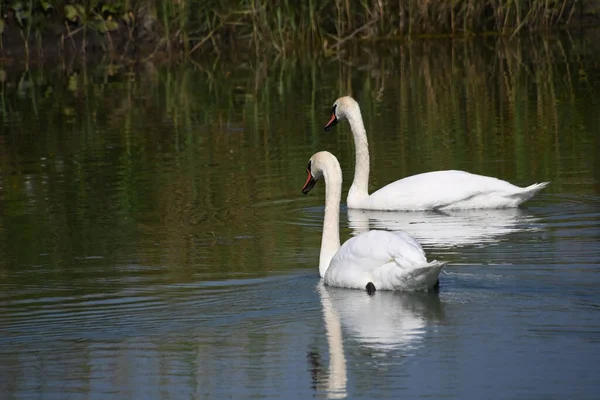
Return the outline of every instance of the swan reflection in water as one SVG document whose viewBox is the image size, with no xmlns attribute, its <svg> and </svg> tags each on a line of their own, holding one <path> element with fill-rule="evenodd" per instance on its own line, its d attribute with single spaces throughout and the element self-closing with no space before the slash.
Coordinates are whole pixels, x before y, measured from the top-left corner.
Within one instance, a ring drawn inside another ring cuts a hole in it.
<svg viewBox="0 0 600 400">
<path fill-rule="evenodd" d="M 344 334 L 347 341 L 351 341 L 375 354 L 383 358 L 391 352 L 401 352 L 408 356 L 422 344 L 428 326 L 434 321 L 443 320 L 443 307 L 437 293 L 427 292 L 407 292 L 377 291 L 372 297 L 360 291 L 325 286 L 321 280 L 316 287 L 321 299 L 329 354 L 329 366 L 326 372 L 321 366 L 319 354 L 315 352 L 309 352 L 314 388 L 325 393 L 328 398 L 346 398 L 347 371 L 344 350 Z"/>
<path fill-rule="evenodd" d="M 403 230 L 411 234 L 423 245 L 434 245 L 438 247 L 455 247 L 476 244 L 497 242 L 503 236 L 513 232 L 540 230 L 542 226 L 537 217 L 519 208 L 511 208 L 507 209 L 491 209 L 456 211 L 406 212 L 347 209 L 349 225 L 355 235 L 370 229 Z"/>
</svg>

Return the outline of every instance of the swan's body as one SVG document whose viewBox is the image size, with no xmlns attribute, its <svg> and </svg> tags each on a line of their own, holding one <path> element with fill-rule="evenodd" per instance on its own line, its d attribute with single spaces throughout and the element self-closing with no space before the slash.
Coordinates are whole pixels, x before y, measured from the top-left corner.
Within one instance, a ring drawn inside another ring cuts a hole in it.
<svg viewBox="0 0 600 400">
<path fill-rule="evenodd" d="M 429 263 L 421 246 L 414 238 L 404 231 L 391 232 L 379 230 L 372 230 L 351 238 L 342 245 L 331 261 L 324 278 L 324 283 L 330 286 L 364 289 L 370 281 L 379 290 L 419 290 L 428 289 L 434 286 L 444 264 L 436 261 Z"/>
<path fill-rule="evenodd" d="M 522 188 L 500 179 L 454 170 L 428 172 L 407 177 L 394 182 L 369 195 L 368 190 L 369 168 L 369 158 L 368 143 L 363 121 L 358 103 L 350 97 L 341 97 L 334 103 L 331 119 L 324 129 L 328 130 L 340 120 L 347 119 L 350 124 L 355 144 L 356 159 L 354 180 L 348 193 L 347 204 L 349 208 L 380 210 L 402 210 L 411 211 L 516 207 L 532 197 L 540 190 L 547 186 L 549 182 L 538 183 Z"/>
<path fill-rule="evenodd" d="M 404 178 L 387 185 L 370 195 L 366 191 L 362 193 L 356 191 L 350 192 L 347 199 L 348 207 L 360 209 L 393 210 L 412 210 L 416 211 L 429 210 L 471 209 L 488 208 L 504 208 L 515 207 L 532 197 L 535 193 L 545 187 L 547 183 L 534 184 L 526 188 L 521 188 L 499 179 L 456 170 L 447 170 L 423 173 Z"/>
<path fill-rule="evenodd" d="M 429 263 L 421 246 L 414 238 L 404 231 L 391 232 L 374 230 L 362 233 L 350 239 L 340 246 L 339 231 L 339 209 L 341 198 L 342 175 L 338 160 L 329 152 L 319 152 L 312 156 L 307 169 L 308 177 L 302 191 L 307 194 L 322 175 L 325 179 L 326 187 L 326 200 L 319 268 L 320 274 L 326 285 L 348 288 L 374 290 L 406 290 L 413 291 L 430 289 L 435 286 L 444 263 L 434 261 Z"/>
</svg>

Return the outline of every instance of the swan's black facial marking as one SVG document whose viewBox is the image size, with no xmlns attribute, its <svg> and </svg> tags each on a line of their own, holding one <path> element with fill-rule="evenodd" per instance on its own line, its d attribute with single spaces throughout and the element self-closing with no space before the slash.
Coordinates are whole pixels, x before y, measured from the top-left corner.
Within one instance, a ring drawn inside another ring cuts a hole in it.
<svg viewBox="0 0 600 400">
<path fill-rule="evenodd" d="M 311 172 L 311 161 L 309 161 L 307 167 L 307 179 L 302 189 L 302 194 L 307 194 L 315 185 L 317 180 L 314 178 Z"/>
<path fill-rule="evenodd" d="M 368 295 L 370 296 L 374 295 L 374 294 L 376 291 L 375 285 L 371 282 L 369 282 L 366 286 L 366 290 Z"/>
<path fill-rule="evenodd" d="M 335 103 L 334 106 L 332 108 L 331 113 L 332 115 L 330 120 L 326 125 L 324 129 L 326 130 L 324 131 L 328 131 L 339 122 L 339 121 L 336 115 L 336 109 L 337 105 Z"/>
</svg>

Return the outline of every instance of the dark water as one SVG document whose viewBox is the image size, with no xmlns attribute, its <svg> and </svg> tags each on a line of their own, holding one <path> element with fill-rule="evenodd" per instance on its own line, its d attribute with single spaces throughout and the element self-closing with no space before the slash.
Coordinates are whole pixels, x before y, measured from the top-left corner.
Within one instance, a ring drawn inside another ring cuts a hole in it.
<svg viewBox="0 0 600 400">
<path fill-rule="evenodd" d="M 406 47 L 391 43 L 376 51 L 360 49 L 337 60 L 275 60 L 252 63 L 122 67 L 74 63 L 21 72 L 7 68 L 1 76 L 0 183 L 0 399 L 361 398 L 596 398 L 600 387 L 596 363 L 600 354 L 600 86 L 599 57 L 592 39 L 572 38 L 519 41 L 416 42 Z M 413 173 L 452 168 L 495 176 L 522 186 L 550 179 L 551 185 L 520 209 L 444 213 L 379 213 L 342 210 L 342 238 L 368 228 L 405 229 L 421 240 L 430 258 L 449 261 L 439 294 L 378 293 L 372 298 L 361 292 L 322 287 L 317 272 L 324 197 L 322 184 L 305 197 L 300 193 L 308 159 L 315 151 L 330 150 L 341 160 L 347 190 L 353 174 L 353 143 L 346 123 L 328 133 L 322 131 L 334 99 L 350 92 L 360 101 L 369 137 L 372 161 L 371 189 Z"/>
</svg>

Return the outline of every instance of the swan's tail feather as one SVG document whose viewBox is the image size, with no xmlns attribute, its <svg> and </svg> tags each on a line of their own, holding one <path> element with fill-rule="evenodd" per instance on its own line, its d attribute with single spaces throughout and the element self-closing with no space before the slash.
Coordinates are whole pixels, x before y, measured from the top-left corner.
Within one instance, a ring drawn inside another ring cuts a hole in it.
<svg viewBox="0 0 600 400">
<path fill-rule="evenodd" d="M 435 260 L 423 266 L 415 269 L 407 276 L 406 276 L 403 284 L 404 290 L 425 291 L 433 289 L 437 284 L 440 272 L 447 263 Z"/>
<path fill-rule="evenodd" d="M 515 205 L 519 205 L 528 200 L 532 197 L 538 192 L 548 186 L 550 182 L 543 182 L 539 183 L 536 183 L 524 188 L 518 192 L 512 194 L 508 196 L 517 200 Z"/>
<path fill-rule="evenodd" d="M 439 268 L 440 271 L 447 263 L 448 262 L 444 262 L 435 260 L 429 263 L 428 263 L 426 267 L 433 268 Z"/>
<path fill-rule="evenodd" d="M 536 183 L 526 187 L 523 190 L 524 193 L 530 193 L 534 194 L 546 187 L 551 183 L 549 182 L 543 182 L 539 183 Z"/>
</svg>

